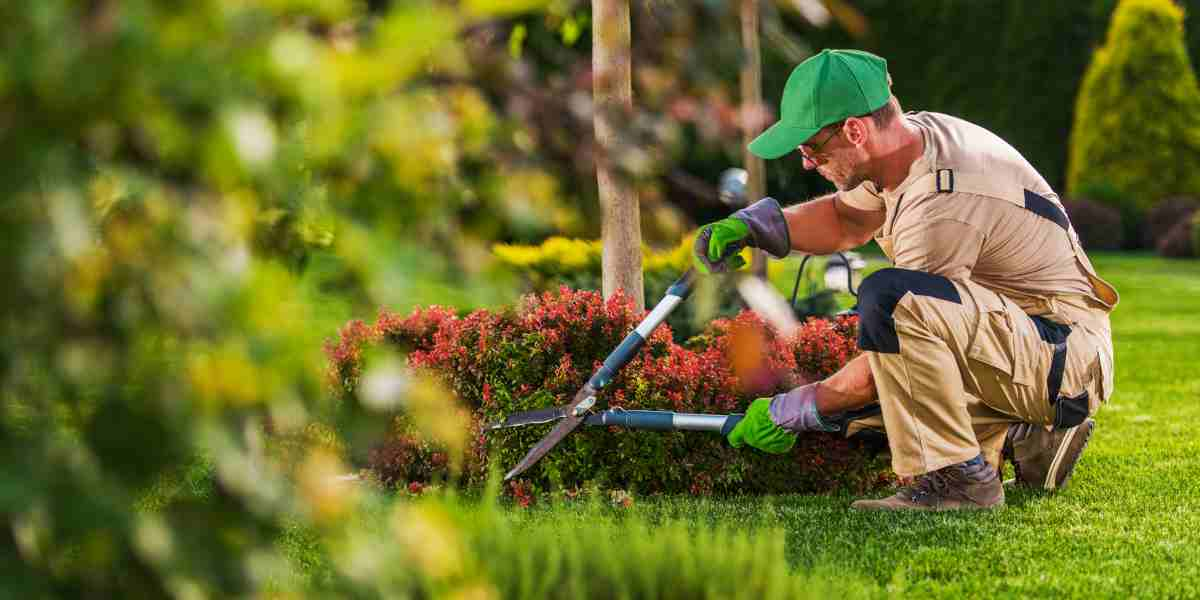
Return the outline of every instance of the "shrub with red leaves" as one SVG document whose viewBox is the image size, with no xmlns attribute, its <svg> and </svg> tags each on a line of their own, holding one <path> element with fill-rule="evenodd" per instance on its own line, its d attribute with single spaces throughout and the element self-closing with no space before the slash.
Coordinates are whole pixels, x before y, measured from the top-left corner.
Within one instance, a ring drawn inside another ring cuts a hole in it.
<svg viewBox="0 0 1200 600">
<path fill-rule="evenodd" d="M 1165 236 L 1158 241 L 1156 248 L 1157 252 L 1162 256 L 1170 258 L 1188 258 L 1197 256 L 1197 250 L 1194 245 L 1193 234 L 1193 226 L 1190 220 L 1178 223 L 1172 227 Z"/>
<path fill-rule="evenodd" d="M 361 373 L 362 353 L 365 347 L 378 342 L 377 327 L 367 326 L 362 320 L 352 320 L 339 331 L 337 342 L 325 341 L 324 350 L 329 360 L 329 367 L 327 371 L 327 378 L 330 384 L 338 394 L 352 391 L 357 385 Z"/>
<path fill-rule="evenodd" d="M 368 456 L 369 468 L 376 479 L 383 484 L 398 487 L 408 483 L 426 483 L 445 476 L 447 464 L 445 451 L 427 440 L 414 430 L 404 417 L 398 416 L 393 421 L 392 428 L 386 440 L 371 449 Z"/>
<path fill-rule="evenodd" d="M 1193 216 L 1200 208 L 1200 199 L 1188 196 L 1178 196 L 1165 199 L 1148 212 L 1142 229 L 1144 246 L 1154 249 L 1167 256 L 1172 254 L 1165 254 L 1163 246 L 1170 244 L 1178 244 L 1178 240 L 1167 241 L 1172 235 L 1172 230 L 1182 223 L 1190 223 Z M 1167 253 L 1175 248 L 1167 248 Z"/>
<path fill-rule="evenodd" d="M 530 296 L 512 310 L 480 310 L 461 317 L 439 306 L 417 310 L 405 318 L 383 311 L 373 327 L 352 323 L 343 329 L 339 341 L 325 344 L 335 390 L 342 395 L 354 395 L 366 344 L 393 344 L 408 351 L 409 365 L 435 373 L 471 412 L 476 427 L 516 412 L 564 405 L 642 316 L 619 294 L 606 301 L 596 292 L 564 289 Z M 510 490 L 526 502 L 551 488 L 568 488 L 587 483 L 639 493 L 776 493 L 826 491 L 840 487 L 858 491 L 879 485 L 886 467 L 842 438 L 831 435 L 804 435 L 791 454 L 773 457 L 748 449 L 732 450 L 720 436 L 693 432 L 661 432 L 585 427 L 572 434 Z M 781 339 L 752 313 L 745 312 L 730 319 L 716 321 L 684 347 L 675 343 L 667 326 L 656 330 L 636 357 L 599 393 L 599 406 L 707 413 L 740 412 L 754 399 L 829 375 L 856 354 L 856 317 L 807 321 L 793 339 Z M 441 476 L 433 457 L 437 449 L 423 445 L 400 425 L 392 436 L 371 454 L 369 467 L 387 484 L 422 483 Z M 549 425 L 497 430 L 485 436 L 476 433 L 463 482 L 481 485 L 490 465 L 507 470 L 547 432 Z"/>
<path fill-rule="evenodd" d="M 803 382 L 817 381 L 833 374 L 860 352 L 857 345 L 858 325 L 858 316 L 839 316 L 832 319 L 810 319 L 801 326 L 795 337 L 792 347 L 797 372 L 802 376 Z"/>
</svg>

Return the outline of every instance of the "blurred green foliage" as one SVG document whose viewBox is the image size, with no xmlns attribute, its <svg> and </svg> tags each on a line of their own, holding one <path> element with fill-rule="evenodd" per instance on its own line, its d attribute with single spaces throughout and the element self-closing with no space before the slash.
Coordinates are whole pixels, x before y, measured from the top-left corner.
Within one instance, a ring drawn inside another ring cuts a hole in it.
<svg viewBox="0 0 1200 600">
<path fill-rule="evenodd" d="M 533 120 L 565 113 L 530 109 L 513 90 L 540 92 L 516 64 L 496 65 L 491 40 L 520 20 L 532 23 L 521 57 L 545 52 L 547 31 L 556 45 L 587 53 L 587 16 L 578 3 L 290 0 L 173 2 L 148 0 L 56 1 L 0 4 L 0 232 L 0 272 L 7 284 L 0 327 L 0 569 L 5 597 L 226 597 L 278 593 L 371 597 L 487 592 L 513 584 L 497 571 L 466 571 L 444 539 L 478 534 L 433 506 L 386 506 L 369 488 L 341 478 L 387 429 L 397 408 L 446 445 L 464 444 L 466 432 L 425 399 L 445 396 L 436 384 L 397 368 L 375 406 L 331 398 L 324 388 L 321 342 L 354 314 L 440 303 L 465 308 L 507 303 L 518 280 L 489 266 L 493 240 L 530 240 L 597 227 L 587 207 L 591 158 L 585 153 L 564 154 L 582 170 L 565 178 L 543 148 L 591 129 L 587 106 L 577 103 L 569 123 Z M 665 119 L 634 119 L 622 165 L 634 173 L 659 173 L 663 155 L 652 143 L 675 135 Z M 298 539 L 324 550 L 330 561 L 314 578 L 297 581 L 287 548 Z M 701 9 L 677 35 L 655 89 L 669 91 L 679 62 L 691 61 L 684 43 L 707 14 Z M 785 564 L 776 552 L 759 575 L 738 569 L 747 582 L 774 580 Z M 666 556 L 706 562 L 720 556 L 681 543 Z M 649 556 L 670 545 L 650 534 L 640 534 Z M 521 536 L 511 536 L 505 556 L 525 556 Z M 575 72 L 572 100 L 590 88 Z M 679 218 L 666 217 L 661 231 L 680 232 Z M 531 548 L 548 548 L 549 533 L 530 538 Z M 378 528 L 366 517 L 383 513 L 390 526 Z M 640 179 L 651 202 L 655 187 Z"/>
<path fill-rule="evenodd" d="M 412 582 L 412 597 L 445 597 L 455 592 L 469 598 L 650 598 L 673 599 L 714 598 L 747 599 L 865 598 L 877 595 L 873 582 L 826 567 L 813 574 L 794 573 L 788 563 L 784 534 L 766 517 L 740 522 L 736 528 L 720 525 L 705 527 L 674 517 L 657 524 L 639 516 L 628 516 L 628 506 L 639 500 L 621 492 L 605 494 L 592 490 L 548 509 L 513 514 L 498 510 L 489 500 L 477 505 L 453 498 L 386 505 L 364 519 L 364 530 L 373 527 L 378 538 L 396 534 L 396 522 L 410 525 L 400 536 L 425 538 L 431 554 L 409 558 L 393 550 L 376 560 L 382 566 L 406 558 L 428 566 L 423 577 Z M 321 592 L 336 593 L 337 564 L 314 532 L 293 527 L 282 545 L 291 561 L 309 575 L 308 586 Z"/>
<path fill-rule="evenodd" d="M 348 469 L 343 457 L 370 442 L 388 419 L 363 407 L 331 400 L 323 389 L 321 341 L 349 316 L 372 307 L 448 301 L 468 307 L 508 298 L 506 281 L 493 282 L 479 260 L 488 250 L 476 221 L 504 228 L 523 226 L 493 209 L 504 201 L 481 182 L 499 179 L 504 170 L 489 158 L 498 122 L 478 90 L 466 83 L 436 81 L 470 73 L 458 32 L 487 13 L 477 2 L 470 17 L 441 2 L 284 1 L 100 2 L 4 3 L 0 12 L 0 146 L 0 273 L 5 279 L 0 360 L 0 566 L 4 596 L 225 597 L 261 592 L 285 562 L 277 543 L 295 521 L 317 528 L 325 545 L 370 553 L 346 526 L 364 501 L 356 488 L 331 484 Z M 413 566 L 399 565 L 389 577 L 341 578 L 342 594 L 389 595 Z M 311 427 L 321 420 L 338 425 L 338 444 Z M 424 384 L 398 391 L 398 403 Z M 472 216 L 468 206 L 491 206 Z"/>
<path fill-rule="evenodd" d="M 1171 195 L 1200 192 L 1200 91 L 1184 40 L 1183 11 L 1171 0 L 1122 0 L 1114 13 L 1106 44 L 1097 51 L 1080 89 L 1072 135 L 1068 187 L 1072 195 L 1085 195 L 1099 187 L 1110 188 L 1112 194 L 1095 194 L 1101 202 L 1116 200 L 1125 221 L 1138 223 L 1147 210 Z"/>
</svg>

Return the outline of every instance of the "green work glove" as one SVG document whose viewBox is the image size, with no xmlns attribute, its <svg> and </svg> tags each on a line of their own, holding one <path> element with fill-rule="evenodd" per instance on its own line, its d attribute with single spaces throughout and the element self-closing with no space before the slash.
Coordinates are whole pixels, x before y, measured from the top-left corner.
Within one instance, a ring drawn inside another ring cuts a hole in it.
<svg viewBox="0 0 1200 600">
<path fill-rule="evenodd" d="M 736 212 L 728 218 L 702 227 L 697 235 L 693 253 L 693 262 L 696 269 L 703 274 L 718 273 L 737 269 L 745 265 L 745 260 L 736 254 L 744 247 L 758 248 L 779 259 L 787 256 L 791 250 L 790 232 L 786 218 L 780 205 L 775 199 L 767 197 Z"/>
<path fill-rule="evenodd" d="M 767 397 L 757 399 L 753 401 L 742 419 L 728 435 L 727 439 L 732 447 L 738 448 L 744 445 L 749 445 L 761 451 L 773 454 L 782 454 L 791 450 L 797 441 L 797 434 L 782 428 L 775 424 L 770 415 L 770 406 L 772 398 Z"/>
<path fill-rule="evenodd" d="M 737 253 L 744 247 L 750 234 L 749 227 L 745 222 L 735 217 L 729 217 L 702 227 L 696 237 L 693 255 L 693 262 L 696 269 L 704 274 L 719 273 L 738 269 L 745 265 L 745 260 Z"/>
</svg>

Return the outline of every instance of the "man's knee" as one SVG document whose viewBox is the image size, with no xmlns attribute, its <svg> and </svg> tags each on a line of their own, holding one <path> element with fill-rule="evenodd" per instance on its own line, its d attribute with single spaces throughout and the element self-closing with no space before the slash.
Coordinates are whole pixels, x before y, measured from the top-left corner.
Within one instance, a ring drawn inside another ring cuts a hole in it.
<svg viewBox="0 0 1200 600">
<path fill-rule="evenodd" d="M 860 319 L 858 344 L 861 350 L 885 353 L 899 353 L 900 349 L 893 313 L 901 298 L 910 293 L 962 304 L 961 296 L 952 282 L 944 277 L 923 272 L 897 268 L 887 268 L 876 272 L 866 278 L 859 287 L 858 304 Z"/>
</svg>

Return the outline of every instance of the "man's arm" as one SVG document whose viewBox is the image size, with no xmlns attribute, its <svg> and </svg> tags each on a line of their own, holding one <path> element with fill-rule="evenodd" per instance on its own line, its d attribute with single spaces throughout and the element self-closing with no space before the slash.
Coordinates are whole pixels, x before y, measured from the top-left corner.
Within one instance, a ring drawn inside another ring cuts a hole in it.
<svg viewBox="0 0 1200 600">
<path fill-rule="evenodd" d="M 865 244 L 883 224 L 885 217 L 884 210 L 868 211 L 855 208 L 840 200 L 838 194 L 831 194 L 785 209 L 784 213 L 788 226 L 792 249 L 812 254 L 822 255 L 851 249 Z"/>
</svg>

